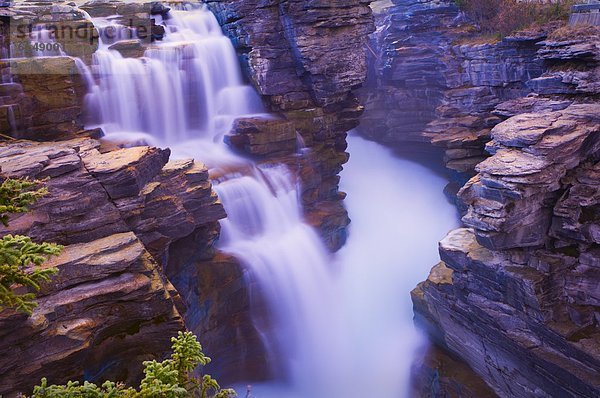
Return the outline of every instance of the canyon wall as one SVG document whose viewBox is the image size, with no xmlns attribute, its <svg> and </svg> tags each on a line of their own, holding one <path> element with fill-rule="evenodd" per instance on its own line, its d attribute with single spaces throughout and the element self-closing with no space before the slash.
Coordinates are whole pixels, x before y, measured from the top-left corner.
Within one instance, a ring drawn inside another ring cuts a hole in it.
<svg viewBox="0 0 600 398">
<path fill-rule="evenodd" d="M 600 64 L 600 32 L 597 28 L 573 27 L 560 29 L 541 43 L 536 57 L 547 64 L 547 72 L 527 82 L 536 94 L 500 104 L 494 112 L 506 120 L 493 128 L 487 149 L 491 156 L 476 167 L 478 173 L 459 191 L 459 197 L 469 206 L 463 221 L 468 228 L 451 232 L 440 244 L 442 262 L 434 270 L 430 278 L 413 292 L 418 321 L 426 326 L 440 343 L 467 361 L 500 396 L 523 397 L 537 396 L 594 397 L 600 393 L 600 301 L 600 274 L 598 266 L 600 189 L 599 183 L 600 127 L 597 78 Z"/>
<path fill-rule="evenodd" d="M 261 138 L 271 144 L 268 149 L 257 145 L 239 144 L 238 148 L 247 153 L 264 158 L 269 161 L 286 163 L 296 171 L 302 182 L 302 199 L 310 222 L 318 228 L 330 248 L 336 250 L 345 242 L 349 219 L 341 201 L 345 195 L 338 190 L 339 174 L 348 157 L 345 139 L 348 131 L 356 127 L 363 109 L 352 91 L 366 80 L 367 69 L 365 47 L 367 36 L 374 28 L 369 1 L 360 0 L 304 2 L 299 0 L 265 1 L 208 0 L 208 5 L 218 18 L 226 33 L 232 40 L 240 56 L 247 77 L 265 101 L 269 109 L 283 118 L 288 126 L 284 128 L 254 127 L 254 131 L 262 130 Z M 296 135 L 300 136 L 304 145 L 309 149 L 306 157 L 289 156 L 296 152 Z M 235 129 L 233 135 L 246 135 L 243 130 Z"/>
<path fill-rule="evenodd" d="M 515 34 L 500 40 L 482 36 L 451 1 L 392 0 L 393 5 L 376 14 L 377 31 L 371 36 L 370 80 L 359 94 L 366 106 L 360 132 L 367 137 L 397 149 L 439 147 L 444 150 L 444 160 L 452 180 L 447 193 L 456 198 L 466 227 L 452 232 L 440 243 L 441 263 L 434 267 L 428 279 L 412 291 L 416 320 L 446 352 L 468 364 L 495 393 L 503 397 L 594 397 L 600 395 L 600 282 L 598 241 L 600 194 L 598 171 L 600 152 L 599 88 L 600 32 L 597 27 L 548 25 Z M 473 385 L 465 385 L 464 375 L 443 368 L 446 358 L 443 353 L 418 366 L 416 381 L 422 396 L 459 392 L 465 396 L 479 396 Z M 427 371 L 439 376 L 427 378 Z"/>
<path fill-rule="evenodd" d="M 393 0 L 393 6 L 383 9 L 377 17 L 377 31 L 371 37 L 370 78 L 368 84 L 360 92 L 360 97 L 366 108 L 360 130 L 365 137 L 405 152 L 417 150 L 431 151 L 431 144 L 443 151 L 445 165 L 450 172 L 451 182 L 447 190 L 452 196 L 475 172 L 473 167 L 487 157 L 484 146 L 490 139 L 490 129 L 502 120 L 492 113 L 495 106 L 507 100 L 525 96 L 532 91 L 527 85 L 528 80 L 542 75 L 543 63 L 535 56 L 544 32 L 531 32 L 502 39 L 484 38 L 460 11 L 454 1 L 424 0 Z"/>
<path fill-rule="evenodd" d="M 378 29 L 371 39 L 372 52 L 370 84 L 360 92 L 367 106 L 360 132 L 369 138 L 398 149 L 431 145 L 442 147 L 454 186 L 448 192 L 458 199 L 466 228 L 453 231 L 440 243 L 441 263 L 434 267 L 429 278 L 412 292 L 417 323 L 426 329 L 439 346 L 467 363 L 500 397 L 594 397 L 600 395 L 600 302 L 600 274 L 598 266 L 599 195 L 598 170 L 600 150 L 599 89 L 600 37 L 598 28 L 583 26 L 547 26 L 490 42 L 480 37 L 452 2 L 393 0 L 394 5 L 376 16 Z M 428 396 L 435 396 L 440 380 L 429 379 Z M 477 396 L 469 386 L 462 391 L 468 396 Z M 456 388 L 446 380 L 443 389 Z"/>
<path fill-rule="evenodd" d="M 39 304 L 31 317 L 8 310 L 0 312 L 2 365 L 0 369 L 0 393 L 10 396 L 18 391 L 26 391 L 44 375 L 50 382 L 59 383 L 72 379 L 102 380 L 109 378 L 131 382 L 140 376 L 142 360 L 162 357 L 170 351 L 170 338 L 185 327 L 181 315 L 186 309 L 181 297 L 165 276 L 166 254 L 171 245 L 196 231 L 212 238 L 218 229 L 217 221 L 226 215 L 211 187 L 205 167 L 192 161 L 169 161 L 169 151 L 146 147 L 122 149 L 102 147 L 99 141 L 87 139 L 58 142 L 38 143 L 22 141 L 0 145 L 0 166 L 4 178 L 47 178 L 48 195 L 32 207 L 29 212 L 11 217 L 10 226 L 0 229 L 1 234 L 27 234 L 35 241 L 48 241 L 65 245 L 64 253 L 44 266 L 57 268 L 59 272 L 42 290 L 38 299 Z"/>
</svg>

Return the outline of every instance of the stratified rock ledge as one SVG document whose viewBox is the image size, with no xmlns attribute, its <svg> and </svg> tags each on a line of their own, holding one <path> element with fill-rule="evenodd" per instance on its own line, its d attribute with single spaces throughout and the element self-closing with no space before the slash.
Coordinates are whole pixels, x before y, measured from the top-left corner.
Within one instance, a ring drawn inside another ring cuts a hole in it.
<svg viewBox="0 0 600 398">
<path fill-rule="evenodd" d="M 463 221 L 470 228 L 452 231 L 440 244 L 441 263 L 413 293 L 417 322 L 425 327 L 437 342 L 463 359 L 502 397 L 597 397 L 600 393 L 600 164 L 600 104 L 573 104 L 562 110 L 519 114 L 497 125 L 492 131 L 488 149 L 492 156 L 477 166 L 478 172 L 458 194 L 469 207 Z"/>
</svg>

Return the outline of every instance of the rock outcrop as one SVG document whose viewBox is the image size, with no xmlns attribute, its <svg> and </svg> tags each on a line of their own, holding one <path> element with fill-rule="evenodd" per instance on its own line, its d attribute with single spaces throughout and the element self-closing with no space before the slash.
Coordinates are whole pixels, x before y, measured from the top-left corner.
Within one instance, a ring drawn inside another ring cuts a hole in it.
<svg viewBox="0 0 600 398">
<path fill-rule="evenodd" d="M 597 397 L 600 393 L 600 275 L 598 271 L 600 219 L 598 209 L 600 205 L 600 106 L 597 101 L 596 79 L 600 57 L 600 37 L 596 29 L 562 28 L 540 43 L 538 54 L 548 67 L 544 75 L 527 82 L 537 93 L 497 105 L 493 113 L 506 120 L 493 127 L 487 149 L 491 156 L 476 166 L 477 174 L 459 191 L 459 197 L 469 207 L 463 220 L 468 228 L 451 232 L 440 244 L 441 261 L 430 277 L 413 292 L 417 321 L 426 327 L 437 342 L 463 359 L 502 397 Z"/>
<path fill-rule="evenodd" d="M 6 310 L 0 313 L 2 340 L 0 347 L 5 362 L 0 367 L 0 393 L 11 396 L 18 391 L 27 391 L 44 375 L 53 383 L 61 383 L 71 379 L 101 380 L 107 378 L 129 382 L 139 379 L 142 360 L 162 357 L 170 350 L 170 336 L 184 329 L 183 315 L 187 312 L 187 297 L 182 297 L 167 278 L 183 254 L 171 248 L 192 237 L 197 241 L 204 240 L 205 245 L 191 248 L 195 255 L 210 259 L 215 255 L 212 245 L 218 232 L 218 220 L 226 215 L 211 186 L 206 167 L 189 160 L 169 161 L 169 151 L 146 147 L 112 149 L 91 138 L 49 143 L 20 141 L 0 146 L 0 165 L 3 175 L 9 177 L 49 178 L 46 184 L 50 193 L 26 213 L 13 216 L 9 228 L 0 228 L 0 233 L 27 234 L 37 241 L 57 242 L 66 246 L 64 253 L 45 265 L 58 268 L 59 273 L 41 292 L 38 305 L 31 318 Z M 197 302 L 197 297 L 189 297 L 189 302 Z M 228 317 L 224 310 L 220 316 Z"/>
<path fill-rule="evenodd" d="M 0 60 L 0 75 L 10 76 L 10 80 L 0 83 L 0 133 L 24 139 L 44 140 L 72 138 L 78 135 L 90 134 L 84 131 L 83 116 L 83 101 L 86 91 L 85 83 L 78 70 L 75 59 L 65 56 L 46 58 L 24 58 L 12 60 Z"/>
<path fill-rule="evenodd" d="M 46 284 L 38 298 L 39 305 L 31 317 L 7 311 L 0 313 L 0 333 L 2 337 L 0 367 L 0 392 L 10 398 L 20 391 L 29 393 L 33 384 L 37 384 L 43 376 L 54 384 L 76 379 L 101 380 L 108 378 L 132 383 L 138 381 L 144 360 L 159 359 L 169 351 L 169 337 L 183 329 L 183 322 L 168 290 L 175 290 L 163 279 L 156 263 L 133 233 L 125 232 L 81 244 L 68 245 L 60 257 L 48 263 L 47 267 L 56 267 L 59 271 L 50 284 Z"/>
<path fill-rule="evenodd" d="M 393 0 L 394 6 L 385 9 L 378 18 L 378 31 L 372 35 L 371 42 L 375 56 L 371 57 L 371 75 L 368 86 L 361 90 L 360 96 L 366 107 L 360 131 L 368 138 L 399 149 L 427 148 L 431 144 L 443 150 L 446 167 L 451 171 L 452 181 L 450 192 L 455 193 L 474 173 L 474 166 L 487 157 L 484 147 L 490 138 L 490 130 L 502 120 L 492 113 L 496 105 L 508 100 L 525 96 L 532 90 L 526 83 L 531 79 L 539 76 L 543 73 L 542 62 L 535 56 L 544 35 L 538 32 L 507 37 L 499 41 L 494 39 L 481 40 L 475 28 L 459 10 L 454 1 L 431 1 Z"/>
<path fill-rule="evenodd" d="M 243 143 L 248 138 L 238 138 L 235 147 L 253 155 L 258 154 L 267 161 L 294 165 L 302 179 L 302 197 L 309 219 L 319 230 L 330 248 L 337 249 L 344 243 L 349 219 L 341 203 L 343 196 L 338 190 L 339 173 L 347 159 L 345 138 L 348 131 L 356 127 L 363 109 L 351 91 L 365 81 L 367 71 L 365 48 L 367 36 L 373 29 L 371 10 L 366 0 L 352 0 L 340 2 L 287 0 L 274 2 L 223 0 L 209 0 L 208 4 L 233 42 L 243 62 L 247 76 L 267 104 L 270 111 L 278 113 L 289 124 L 283 130 L 280 123 L 276 128 L 263 130 L 254 139 L 254 143 Z M 310 154 L 297 159 L 293 156 L 297 147 L 292 145 L 291 132 L 301 139 Z M 247 132 L 238 131 L 240 135 L 249 137 Z"/>
</svg>

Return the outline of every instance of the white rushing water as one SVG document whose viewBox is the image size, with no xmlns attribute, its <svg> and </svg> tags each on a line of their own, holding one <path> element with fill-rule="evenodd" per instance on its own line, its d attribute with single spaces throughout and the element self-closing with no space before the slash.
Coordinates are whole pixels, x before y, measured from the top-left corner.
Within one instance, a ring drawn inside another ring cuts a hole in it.
<svg viewBox="0 0 600 398">
<path fill-rule="evenodd" d="M 257 327 L 264 329 L 265 341 L 273 354 L 285 357 L 280 363 L 286 368 L 276 370 L 295 379 L 302 374 L 300 370 L 318 350 L 322 341 L 321 328 L 330 312 L 325 310 L 330 285 L 329 254 L 315 231 L 304 222 L 295 179 L 284 166 L 258 168 L 249 161 L 230 152 L 223 142 L 223 137 L 237 117 L 258 114 L 265 118 L 259 98 L 252 88 L 243 84 L 237 56 L 229 39 L 224 36 L 213 14 L 203 8 L 185 11 L 172 11 L 164 41 L 151 47 L 142 59 L 126 58 L 108 47 L 114 42 L 104 42 L 94 56 L 94 65 L 89 69 L 79 61 L 79 68 L 86 75 L 90 94 L 86 97 L 87 109 L 91 110 L 92 126 L 101 126 L 110 140 L 133 143 L 140 142 L 171 147 L 174 157 L 194 157 L 209 165 L 213 175 L 220 175 L 214 185 L 229 217 L 222 221 L 221 249 L 235 255 L 250 270 L 248 278 L 258 282 L 270 306 L 271 320 L 267 326 L 257 319 Z M 109 18 L 94 20 L 99 29 L 120 29 Z"/>
<path fill-rule="evenodd" d="M 93 70 L 99 81 L 87 99 L 87 109 L 98 110 L 92 115 L 92 123 L 100 124 L 107 134 L 123 139 L 144 140 L 158 144 L 169 145 L 191 139 L 219 140 L 229 130 L 234 119 L 242 115 L 263 112 L 257 93 L 243 83 L 236 53 L 229 39 L 224 36 L 214 15 L 207 10 L 199 9 L 191 11 L 171 11 L 171 17 L 167 22 L 167 33 L 164 40 L 148 49 L 143 58 L 125 58 L 119 52 L 109 49 L 110 42 L 102 42 L 99 50 L 95 53 Z M 115 23 L 102 18 L 94 21 L 101 30 Z"/>
<path fill-rule="evenodd" d="M 253 386 L 252 395 L 258 398 L 292 397 L 297 398 L 318 397 L 363 398 L 367 397 L 390 398 L 407 398 L 412 358 L 425 341 L 412 323 L 412 305 L 409 293 L 418 283 L 426 278 L 430 269 L 438 262 L 437 243 L 447 232 L 458 225 L 456 210 L 446 199 L 442 192 L 446 181 L 427 168 L 411 161 L 400 159 L 378 144 L 351 135 L 348 140 L 351 157 L 342 174 L 341 187 L 348 195 L 345 203 L 352 220 L 348 242 L 335 258 L 334 273 L 328 282 L 331 302 L 324 306 L 330 313 L 321 327 L 324 334 L 320 352 L 309 362 L 301 365 L 305 375 L 291 384 L 266 384 Z"/>
<path fill-rule="evenodd" d="M 253 163 L 230 152 L 221 140 L 236 117 L 264 112 L 252 88 L 243 85 L 237 58 L 231 42 L 224 36 L 214 16 L 205 9 L 172 12 L 164 42 L 152 46 L 141 59 L 124 58 L 105 42 L 94 56 L 95 64 L 90 69 L 79 63 L 88 80 L 89 94 L 87 100 L 93 124 L 101 126 L 109 139 L 171 147 L 175 157 L 193 157 L 208 164 L 217 180 L 213 181 L 229 217 L 222 222 L 221 249 L 235 255 L 248 269 L 248 279 L 258 284 L 269 309 L 269 322 L 257 318 L 256 322 L 273 357 L 278 357 L 277 370 L 286 386 L 258 385 L 253 393 L 257 398 L 278 397 L 395 398 L 405 396 L 412 354 L 421 342 L 413 327 L 409 292 L 437 261 L 436 243 L 456 222 L 454 211 L 441 194 L 444 181 L 422 166 L 395 158 L 379 145 L 350 137 L 351 160 L 343 174 L 342 188 L 350 194 L 346 202 L 353 222 L 347 246 L 335 256 L 327 252 L 316 232 L 304 222 L 296 180 L 284 166 L 256 167 Z M 105 19 L 95 21 L 98 27 L 107 27 L 111 22 Z"/>
</svg>

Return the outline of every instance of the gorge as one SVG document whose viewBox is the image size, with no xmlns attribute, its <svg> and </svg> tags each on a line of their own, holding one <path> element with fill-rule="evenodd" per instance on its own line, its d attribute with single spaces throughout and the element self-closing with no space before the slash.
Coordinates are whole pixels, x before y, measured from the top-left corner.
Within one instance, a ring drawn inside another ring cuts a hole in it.
<svg viewBox="0 0 600 398">
<path fill-rule="evenodd" d="M 260 397 L 597 397 L 600 393 L 600 326 L 599 199 L 600 107 L 598 103 L 600 44 L 599 27 L 553 20 L 500 37 L 486 37 L 471 15 L 452 1 L 408 0 L 377 1 L 225 0 L 157 2 L 104 0 L 67 2 L 14 1 L 0 9 L 0 134 L 0 178 L 43 178 L 49 194 L 9 220 L 1 234 L 24 234 L 36 241 L 64 244 L 63 253 L 42 265 L 59 271 L 38 293 L 32 316 L 1 306 L 0 319 L 0 395 L 29 394 L 42 377 L 60 385 L 70 380 L 140 382 L 143 360 L 165 359 L 177 331 L 194 331 L 213 360 L 206 369 L 224 384 L 236 384 L 239 396 Z M 51 34 L 54 25 L 83 35 Z"/>
</svg>

